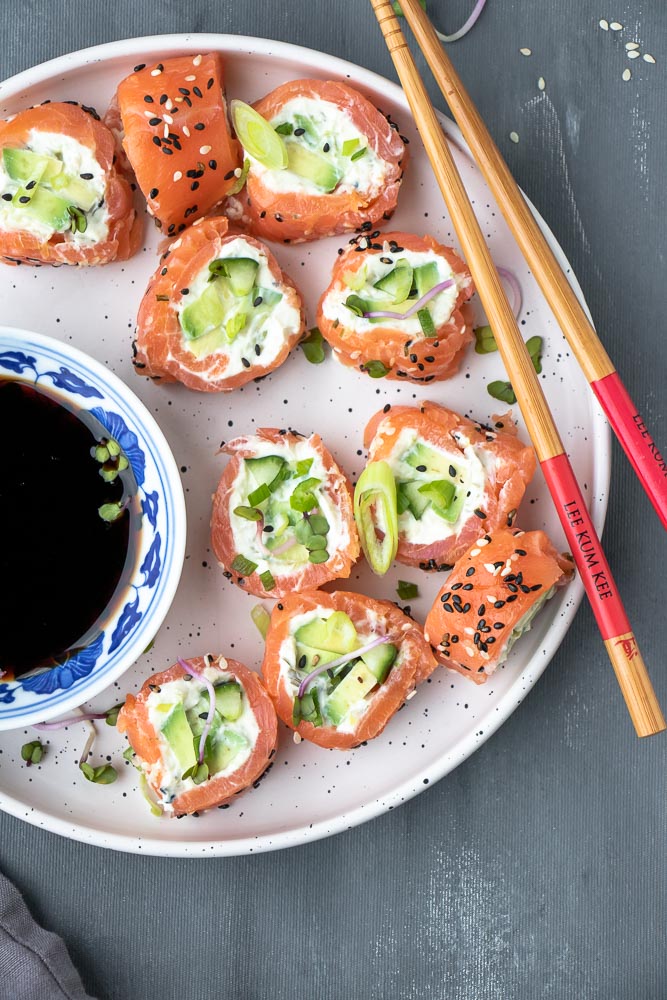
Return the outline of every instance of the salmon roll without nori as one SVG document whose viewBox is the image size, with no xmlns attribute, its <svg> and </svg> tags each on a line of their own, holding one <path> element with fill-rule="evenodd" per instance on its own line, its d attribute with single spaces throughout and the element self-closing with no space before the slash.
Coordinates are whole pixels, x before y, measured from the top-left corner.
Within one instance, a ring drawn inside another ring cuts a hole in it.
<svg viewBox="0 0 667 1000">
<path fill-rule="evenodd" d="M 152 215 L 165 235 L 170 236 L 183 231 L 187 225 L 210 211 L 236 186 L 241 172 L 241 146 L 231 137 L 223 84 L 223 63 L 219 53 L 173 57 L 154 64 L 141 66 L 121 82 L 106 119 L 120 135 L 125 152 Z"/>
<path fill-rule="evenodd" d="M 268 767 L 275 751 L 277 736 L 276 713 L 258 675 L 236 661 L 219 656 L 206 656 L 182 660 L 168 669 L 147 679 L 136 696 L 129 694 L 118 716 L 118 730 L 126 733 L 134 754 L 132 761 L 141 772 L 164 812 L 179 816 L 218 806 L 257 781 Z"/>
<path fill-rule="evenodd" d="M 394 125 L 354 88 L 338 82 L 303 79 L 283 84 L 249 108 L 240 102 L 231 102 L 236 132 L 243 145 L 248 166 L 245 190 L 227 203 L 229 218 L 238 219 L 261 237 L 280 242 L 302 242 L 352 230 L 390 217 L 395 208 L 408 155 L 405 140 Z"/>
<path fill-rule="evenodd" d="M 567 582 L 573 571 L 572 559 L 558 553 L 543 531 L 524 531 L 504 527 L 482 534 L 458 562 L 439 593 L 426 620 L 425 634 L 441 663 L 463 674 L 477 684 L 485 683 L 498 666 L 505 660 L 516 640 L 531 627 L 534 618 L 558 587 Z"/>
<path fill-rule="evenodd" d="M 222 450 L 233 456 L 223 474 L 213 499 L 212 530 L 213 549 L 227 576 L 244 589 L 257 596 L 280 598 L 292 592 L 318 587 L 331 580 L 348 577 L 360 551 L 353 513 L 351 489 L 346 478 L 316 433 L 307 438 L 294 432 L 272 429 L 260 429 L 255 436 L 240 437 L 229 442 Z"/>
<path fill-rule="evenodd" d="M 138 312 L 134 364 L 137 373 L 171 382 L 180 381 L 189 388 L 206 392 L 229 391 L 267 374 L 282 364 L 306 330 L 303 302 L 291 279 L 283 273 L 268 248 L 250 236 L 228 234 L 226 217 L 212 217 L 200 220 L 175 240 L 161 257 L 158 267 L 150 281 Z"/>
<path fill-rule="evenodd" d="M 274 608 L 267 636 L 262 675 L 279 717 L 305 739 L 327 748 L 349 749 L 380 734 L 391 718 L 437 666 L 436 662 L 419 626 L 391 602 L 377 600 L 355 593 L 310 591 L 287 596 Z"/>
<path fill-rule="evenodd" d="M 340 251 L 333 270 L 332 281 L 320 299 L 317 315 L 318 327 L 341 363 L 367 372 L 372 376 L 426 383 L 451 377 L 458 370 L 467 346 L 473 340 L 472 315 L 466 303 L 474 293 L 471 275 L 466 265 L 451 248 L 443 246 L 429 236 L 422 237 L 402 232 L 373 232 L 353 239 L 344 251 Z"/>
<path fill-rule="evenodd" d="M 443 406 L 427 401 L 419 407 L 390 407 L 375 414 L 366 427 L 364 441 L 369 453 L 369 462 L 387 462 L 393 474 L 397 493 L 399 542 L 396 558 L 399 562 L 427 570 L 448 570 L 482 533 L 495 530 L 514 516 L 537 466 L 534 451 L 520 441 L 510 416 L 499 418 L 492 429 L 461 416 Z"/>
<path fill-rule="evenodd" d="M 87 266 L 128 259 L 140 246 L 142 227 L 134 208 L 131 187 L 115 166 L 115 139 L 93 109 L 80 106 L 73 102 L 47 103 L 21 112 L 0 124 L 0 258 L 10 264 L 65 264 Z"/>
</svg>

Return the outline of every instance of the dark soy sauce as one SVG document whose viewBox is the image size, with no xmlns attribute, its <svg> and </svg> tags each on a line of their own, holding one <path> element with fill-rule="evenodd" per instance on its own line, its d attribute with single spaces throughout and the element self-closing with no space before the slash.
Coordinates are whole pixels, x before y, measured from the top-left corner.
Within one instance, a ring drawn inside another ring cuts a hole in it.
<svg viewBox="0 0 667 1000">
<path fill-rule="evenodd" d="M 38 666 L 49 666 L 60 661 L 85 638 L 88 642 L 99 630 L 95 628 L 120 586 L 124 587 L 131 572 L 138 524 L 133 512 L 136 507 L 136 484 L 129 468 L 117 475 L 113 482 L 105 482 L 100 473 L 102 465 L 94 450 L 107 436 L 103 427 L 89 413 L 72 410 L 66 402 L 22 381 L 0 378 L 0 573 L 2 581 L 0 604 L 0 674 L 19 676 Z M 115 521 L 107 522 L 99 515 L 100 506 L 111 503 L 128 504 Z"/>
</svg>

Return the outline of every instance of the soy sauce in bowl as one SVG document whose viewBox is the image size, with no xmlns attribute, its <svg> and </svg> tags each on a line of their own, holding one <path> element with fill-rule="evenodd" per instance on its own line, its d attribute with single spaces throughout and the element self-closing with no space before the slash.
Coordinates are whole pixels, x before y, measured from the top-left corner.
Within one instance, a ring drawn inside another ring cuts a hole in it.
<svg viewBox="0 0 667 1000">
<path fill-rule="evenodd" d="M 95 639 L 103 622 L 123 594 L 131 577 L 138 545 L 139 516 L 136 484 L 130 465 L 118 445 L 89 411 L 73 409 L 69 402 L 21 380 L 0 378 L 0 577 L 3 582 L 0 604 L 0 674 L 6 679 L 61 662 L 67 654 Z"/>
</svg>

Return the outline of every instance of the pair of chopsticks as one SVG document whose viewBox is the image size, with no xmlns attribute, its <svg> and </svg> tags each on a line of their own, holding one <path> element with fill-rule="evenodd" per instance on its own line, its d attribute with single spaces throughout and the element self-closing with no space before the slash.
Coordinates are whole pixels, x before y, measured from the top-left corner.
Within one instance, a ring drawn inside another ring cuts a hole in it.
<svg viewBox="0 0 667 1000">
<path fill-rule="evenodd" d="M 438 120 L 389 0 L 370 0 L 418 128 L 511 382 L 633 723 L 638 736 L 654 735 L 667 727 L 608 564 L 499 277 Z M 656 476 L 656 460 L 641 432 L 647 432 L 609 359 L 533 219 L 507 167 L 452 66 L 418 0 L 401 0 L 401 7 L 450 108 L 507 221 L 592 386 L 667 528 L 667 481 L 662 473 Z"/>
</svg>

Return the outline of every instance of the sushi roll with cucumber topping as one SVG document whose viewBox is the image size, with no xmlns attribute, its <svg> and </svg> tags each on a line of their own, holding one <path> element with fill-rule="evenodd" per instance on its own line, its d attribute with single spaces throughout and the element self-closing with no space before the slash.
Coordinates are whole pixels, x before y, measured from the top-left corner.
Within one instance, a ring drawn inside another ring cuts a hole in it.
<svg viewBox="0 0 667 1000">
<path fill-rule="evenodd" d="M 458 369 L 466 349 L 473 338 L 472 314 L 466 303 L 474 291 L 471 275 L 466 265 L 451 248 L 439 244 L 430 236 L 421 237 L 403 232 L 365 234 L 355 238 L 336 259 L 330 284 L 320 299 L 317 316 L 318 327 L 340 362 L 376 377 L 424 383 L 450 378 Z"/>
<path fill-rule="evenodd" d="M 283 273 L 268 248 L 250 236 L 229 234 L 225 217 L 212 217 L 198 221 L 172 243 L 162 256 L 140 305 L 137 323 L 134 363 L 136 373 L 170 382 L 178 381 L 192 389 L 206 392 L 229 391 L 267 374 L 282 364 L 306 330 L 303 302 L 291 279 Z"/>
<path fill-rule="evenodd" d="M 573 559 L 558 553 L 544 532 L 514 529 L 503 527 L 481 534 L 456 564 L 440 591 L 426 620 L 425 634 L 442 664 L 461 673 L 476 684 L 483 684 L 505 660 L 516 641 L 531 628 L 534 618 L 555 592 L 572 577 Z"/>
<path fill-rule="evenodd" d="M 247 166 L 246 188 L 228 201 L 226 210 L 232 220 L 239 221 L 262 238 L 287 243 L 308 241 L 369 226 L 390 217 L 395 208 L 408 156 L 406 140 L 370 101 L 352 87 L 338 82 L 303 79 L 283 84 L 252 106 L 233 100 L 230 106 L 235 131 L 243 147 Z"/>
<path fill-rule="evenodd" d="M 92 109 L 67 102 L 54 102 L 27 109 L 0 124 L 0 259 L 9 264 L 94 265 L 128 259 L 140 246 L 142 227 L 135 211 L 130 185 L 115 166 L 116 147 L 114 137 Z"/>
<path fill-rule="evenodd" d="M 379 508 L 364 506 L 364 495 L 376 469 L 387 470 L 386 502 L 397 515 L 397 542 L 396 559 L 401 563 L 427 570 L 448 570 L 479 537 L 504 525 L 513 518 L 536 468 L 534 451 L 520 441 L 510 415 L 498 418 L 492 429 L 427 400 L 419 407 L 396 406 L 376 413 L 365 429 L 364 442 L 369 454 L 368 464 L 357 485 L 355 504 L 366 555 L 376 572 L 386 572 L 387 566 L 377 567 L 381 545 L 375 538 L 374 514 Z"/>
<path fill-rule="evenodd" d="M 131 761 L 140 771 L 157 810 L 177 817 L 220 805 L 257 781 L 268 767 L 275 751 L 277 736 L 276 713 L 258 675 L 236 661 L 219 656 L 203 656 L 179 661 L 167 670 L 149 677 L 136 695 L 129 694 L 118 716 L 117 729 L 127 734 L 131 749 Z"/>
<path fill-rule="evenodd" d="M 296 433 L 273 429 L 260 429 L 256 435 L 231 440 L 222 450 L 233 456 L 222 476 L 213 500 L 212 543 L 215 554 L 228 577 L 241 587 L 256 596 L 280 599 L 290 593 L 318 587 L 331 580 L 348 577 L 360 551 L 354 520 L 350 484 L 316 433 L 307 438 Z"/>
<path fill-rule="evenodd" d="M 355 593 L 310 591 L 285 597 L 272 611 L 261 672 L 279 718 L 305 739 L 326 748 L 349 749 L 377 736 L 415 690 L 416 686 L 427 678 L 438 665 L 420 627 L 391 602 L 377 600 Z"/>
</svg>

